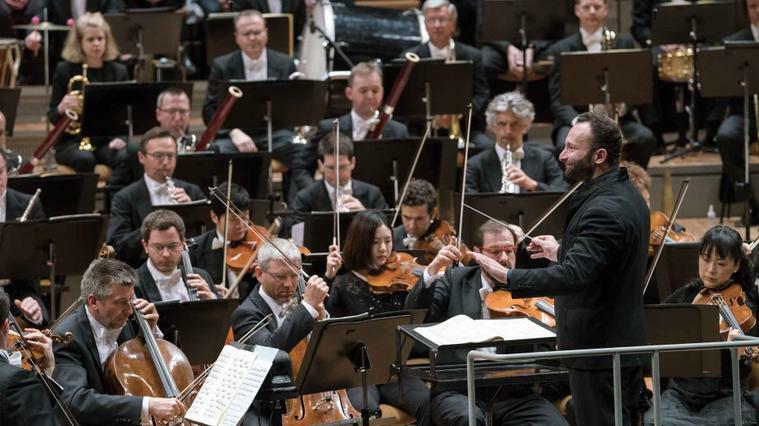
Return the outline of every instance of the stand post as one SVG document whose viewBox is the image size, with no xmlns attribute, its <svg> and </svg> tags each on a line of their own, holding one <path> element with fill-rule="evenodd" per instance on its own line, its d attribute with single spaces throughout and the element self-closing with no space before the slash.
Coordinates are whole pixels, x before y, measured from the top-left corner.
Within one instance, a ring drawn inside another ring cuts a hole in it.
<svg viewBox="0 0 759 426">
<path fill-rule="evenodd" d="M 270 156 L 272 152 L 272 135 L 273 131 L 272 116 L 272 104 L 271 99 L 266 99 L 266 111 L 267 133 L 267 146 Z M 273 185 L 272 181 L 273 169 L 272 163 L 270 161 L 268 171 L 268 184 L 269 198 L 273 197 Z"/>
<path fill-rule="evenodd" d="M 55 243 L 51 241 L 49 244 L 48 265 L 50 269 L 50 283 L 51 287 L 50 292 L 50 305 L 51 321 L 57 319 L 56 287 L 55 275 Z"/>
<path fill-rule="evenodd" d="M 49 43 L 49 26 L 46 25 L 43 31 L 44 35 L 44 68 L 45 91 L 46 99 L 50 99 L 50 72 L 49 67 L 50 63 L 49 56 L 50 52 Z M 48 23 L 48 9 L 44 7 L 43 12 L 43 22 Z M 45 119 L 45 125 L 46 133 L 50 133 L 50 124 L 49 120 Z"/>
<path fill-rule="evenodd" d="M 528 48 L 527 29 L 527 18 L 526 13 L 523 12 L 521 15 L 520 22 L 521 22 L 519 31 L 521 38 L 523 62 L 523 73 L 521 85 L 521 90 L 522 94 L 526 96 L 527 94 L 528 75 L 527 70 L 527 52 Z"/>
<path fill-rule="evenodd" d="M 427 121 L 427 134 L 432 135 L 432 125 L 431 90 L 429 82 L 425 82 L 425 95 L 424 99 L 425 105 L 425 114 Z"/>
<path fill-rule="evenodd" d="M 749 150 L 750 140 L 749 131 L 750 127 L 749 116 L 749 76 L 750 66 L 744 65 L 743 70 L 744 79 L 741 84 L 743 86 L 744 124 L 744 190 L 750 195 L 746 197 L 745 206 L 744 218 L 745 232 L 745 241 L 751 241 L 750 230 L 751 214 L 750 210 L 751 204 L 751 188 L 749 178 Z"/>
</svg>

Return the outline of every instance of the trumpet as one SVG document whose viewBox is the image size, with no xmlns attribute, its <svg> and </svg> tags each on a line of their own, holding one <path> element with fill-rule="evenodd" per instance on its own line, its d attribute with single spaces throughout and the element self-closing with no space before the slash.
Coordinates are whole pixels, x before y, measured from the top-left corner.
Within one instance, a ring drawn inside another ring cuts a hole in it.
<svg viewBox="0 0 759 426">
<path fill-rule="evenodd" d="M 85 63 L 82 64 L 82 74 L 71 77 L 68 82 L 67 89 L 67 95 L 75 96 L 78 99 L 79 107 L 74 110 L 79 115 L 81 115 L 84 103 L 84 93 L 86 86 L 90 83 L 87 75 L 88 65 Z M 66 128 L 66 133 L 73 135 L 79 135 L 81 132 L 81 122 L 78 120 L 72 120 Z M 93 148 L 89 137 L 84 137 L 80 141 L 79 150 L 92 151 Z"/>
</svg>

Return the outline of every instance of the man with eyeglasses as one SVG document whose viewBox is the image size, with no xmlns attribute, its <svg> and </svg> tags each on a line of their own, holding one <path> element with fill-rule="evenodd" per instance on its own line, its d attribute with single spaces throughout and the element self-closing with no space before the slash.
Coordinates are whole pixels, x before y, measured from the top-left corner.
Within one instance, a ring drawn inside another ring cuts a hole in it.
<svg viewBox="0 0 759 426">
<path fill-rule="evenodd" d="M 428 309 L 425 322 L 441 322 L 458 315 L 464 314 L 474 319 L 491 319 L 484 299 L 499 286 L 495 279 L 477 265 L 453 268 L 453 264 L 463 258 L 457 246 L 449 245 L 442 249 L 424 271 L 422 276 L 407 297 L 405 308 L 410 309 Z M 509 387 L 493 395 L 492 404 L 494 424 L 534 424 L 561 425 L 566 423 L 554 406 L 535 392 L 530 385 Z M 508 228 L 490 219 L 479 227 L 474 237 L 474 252 L 482 254 L 508 268 L 515 266 L 519 228 Z M 433 391 L 430 408 L 434 424 L 457 425 L 468 425 L 467 394 L 453 390 L 448 391 Z M 476 408 L 477 424 L 484 424 L 485 418 L 482 409 Z M 455 359 L 448 361 L 465 362 L 466 351 L 454 354 Z M 478 402 L 478 407 L 484 406 L 484 401 Z M 487 393 L 480 390 L 477 396 Z"/>
<path fill-rule="evenodd" d="M 207 271 L 193 267 L 193 272 L 186 275 L 186 283 L 179 268 L 182 257 L 182 252 L 185 248 L 185 228 L 182 218 L 175 212 L 168 210 L 156 210 L 147 215 L 143 222 L 141 229 L 142 238 L 141 242 L 148 259 L 145 263 L 136 270 L 137 282 L 135 289 L 135 296 L 153 302 L 177 300 L 183 302 L 191 300 L 191 291 L 200 300 L 219 298 L 218 290 L 210 284 L 212 280 Z"/>
<path fill-rule="evenodd" d="M 489 104 L 485 113 L 488 132 L 495 140 L 495 146 L 479 153 L 469 160 L 466 178 L 466 193 L 523 193 L 539 191 L 563 191 L 567 188 L 563 173 L 548 145 L 532 142 L 525 143 L 525 138 L 535 116 L 535 111 L 531 102 L 517 91 L 497 95 Z"/>
<path fill-rule="evenodd" d="M 172 179 L 173 186 L 166 181 L 173 175 L 176 166 L 177 146 L 170 132 L 164 128 L 154 127 L 144 134 L 140 144 L 138 158 L 144 169 L 143 178 L 129 185 L 116 193 L 111 203 L 111 218 L 108 229 L 107 242 L 115 248 L 119 259 L 134 267 L 139 267 L 142 263 L 141 257 L 144 252 L 141 243 L 140 228 L 144 219 L 152 210 L 152 206 L 187 203 L 206 198 L 198 186 L 181 180 Z"/>
</svg>

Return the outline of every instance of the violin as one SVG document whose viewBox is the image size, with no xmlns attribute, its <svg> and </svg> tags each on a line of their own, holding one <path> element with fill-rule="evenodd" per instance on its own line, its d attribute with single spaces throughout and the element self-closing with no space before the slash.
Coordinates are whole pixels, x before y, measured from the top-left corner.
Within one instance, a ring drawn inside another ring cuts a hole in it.
<svg viewBox="0 0 759 426">
<path fill-rule="evenodd" d="M 720 313 L 720 321 L 719 328 L 721 334 L 725 340 L 731 328 L 737 330 L 740 334 L 744 334 L 756 326 L 757 320 L 751 309 L 746 303 L 746 295 L 742 287 L 739 283 L 732 283 L 720 290 L 705 288 L 701 289 L 692 302 L 694 304 L 710 304 L 718 306 Z M 759 353 L 754 347 L 746 347 L 745 352 L 754 362 L 759 361 Z"/>
<path fill-rule="evenodd" d="M 433 223 L 425 236 L 417 240 L 414 244 L 413 249 L 425 251 L 427 263 L 430 263 L 441 249 L 447 245 L 454 243 L 457 235 L 453 226 L 446 221 L 441 219 Z M 469 264 L 472 259 L 466 247 L 462 244 L 461 249 L 462 258 L 461 262 L 465 265 Z"/>
<path fill-rule="evenodd" d="M 371 291 L 378 294 L 387 293 L 393 293 L 399 291 L 410 291 L 418 280 L 422 275 L 424 266 L 419 264 L 413 256 L 407 253 L 392 252 L 379 272 L 375 273 L 370 273 L 365 276 L 359 276 L 368 283 Z"/>
<path fill-rule="evenodd" d="M 666 242 L 674 242 L 678 243 L 685 242 L 695 242 L 699 240 L 696 237 L 682 229 L 678 231 L 671 229 L 668 233 L 667 230 L 669 228 L 670 220 L 664 212 L 656 211 L 652 211 L 650 214 L 650 235 L 648 252 L 649 256 L 653 255 L 657 247 L 661 245 L 663 240 Z"/>
<path fill-rule="evenodd" d="M 9 353 L 18 352 L 22 354 L 22 359 L 21 368 L 28 371 L 33 371 L 32 361 L 40 365 L 44 358 L 44 353 L 41 348 L 29 345 L 28 350 L 24 350 L 26 344 L 23 335 L 18 333 L 11 329 L 7 337 L 6 344 L 6 348 Z M 49 328 L 40 331 L 46 336 L 55 342 L 63 345 L 67 345 L 72 342 L 74 337 L 71 332 L 67 332 L 61 335 Z"/>
<path fill-rule="evenodd" d="M 262 235 L 269 239 L 278 234 L 282 221 L 277 217 L 268 229 L 262 226 L 251 223 L 248 227 L 253 227 L 259 232 L 255 232 L 250 229 L 247 230 L 244 239 L 237 241 L 231 241 L 227 249 L 226 260 L 226 265 L 238 275 L 241 271 L 246 268 L 251 258 L 255 259 L 258 251 L 264 241 L 261 237 Z M 305 256 L 311 253 L 306 247 L 298 247 L 299 251 Z"/>
<path fill-rule="evenodd" d="M 536 319 L 551 327 L 555 327 L 556 325 L 554 302 L 553 298 L 545 297 L 523 298 L 513 298 L 511 292 L 506 290 L 497 290 L 492 292 L 486 297 L 485 304 L 488 309 L 491 318 L 518 318 L 531 317 Z"/>
</svg>

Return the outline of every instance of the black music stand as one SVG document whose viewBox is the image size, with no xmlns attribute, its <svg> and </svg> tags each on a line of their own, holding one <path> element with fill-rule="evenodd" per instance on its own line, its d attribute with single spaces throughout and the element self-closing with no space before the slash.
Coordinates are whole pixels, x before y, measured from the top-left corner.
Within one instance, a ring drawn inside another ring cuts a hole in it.
<svg viewBox="0 0 759 426">
<path fill-rule="evenodd" d="M 236 86 L 243 92 L 243 97 L 238 100 L 225 121 L 223 127 L 228 129 L 237 128 L 260 128 L 265 127 L 267 131 L 268 151 L 272 152 L 272 136 L 273 128 L 284 128 L 317 123 L 324 115 L 326 104 L 327 85 L 325 81 L 305 80 L 286 80 L 254 81 L 233 80 L 222 83 L 220 93 L 227 93 L 230 84 Z M 271 165 L 269 165 L 268 179 L 268 186 L 269 194 L 273 194 Z"/>
<path fill-rule="evenodd" d="M 663 301 L 676 290 L 686 284 L 691 280 L 698 277 L 698 258 L 700 243 L 695 241 L 694 243 L 665 243 L 663 250 L 655 271 L 656 284 L 659 300 Z"/>
<path fill-rule="evenodd" d="M 480 37 L 480 41 L 519 40 L 520 47 L 523 51 L 523 64 L 527 63 L 527 51 L 533 40 L 546 39 L 559 39 L 565 36 L 565 16 L 566 8 L 557 5 L 557 0 L 484 0 L 482 8 L 482 29 Z M 522 90 L 525 94 L 528 82 L 527 73 L 525 71 L 522 82 Z"/>
<path fill-rule="evenodd" d="M 651 73 L 651 54 L 649 50 L 641 49 L 621 49 L 604 52 L 564 52 L 560 58 L 561 82 L 561 104 L 569 105 L 606 104 L 607 111 L 611 111 L 611 105 L 616 103 L 647 104 L 652 102 L 653 84 L 653 77 Z"/>
<path fill-rule="evenodd" d="M 82 121 L 82 133 L 88 136 L 103 136 L 128 135 L 130 139 L 135 135 L 141 135 L 151 128 L 159 125 L 155 116 L 156 102 L 160 93 L 168 88 L 177 87 L 184 91 L 191 100 L 194 83 L 182 82 L 150 82 L 146 83 L 126 82 L 98 83 L 88 85 L 85 89 L 85 98 Z"/>
<path fill-rule="evenodd" d="M 239 301 L 230 299 L 217 299 L 213 300 L 201 300 L 181 303 L 177 301 L 159 302 L 155 303 L 159 316 L 159 327 L 170 340 L 184 351 L 191 365 L 210 364 L 217 359 L 225 343 L 232 313 L 239 305 Z"/>
<path fill-rule="evenodd" d="M 307 247 L 312 251 L 312 255 L 324 254 L 328 252 L 329 247 L 332 243 L 334 223 L 334 216 L 333 212 L 313 212 L 309 213 L 303 213 L 304 233 L 303 246 Z M 345 213 L 340 213 L 340 247 L 344 247 L 345 239 L 349 225 L 358 212 L 347 212 Z M 382 212 L 387 216 L 388 224 L 393 215 L 393 210 L 386 210 Z"/>
<path fill-rule="evenodd" d="M 51 321 L 57 317 L 57 305 L 55 279 L 56 275 L 82 275 L 92 260 L 96 258 L 102 244 L 105 239 L 106 217 L 95 214 L 76 215 L 53 217 L 45 221 L 11 222 L 0 223 L 0 270 L 5 277 L 12 279 L 34 278 L 49 276 L 51 284 L 50 297 Z"/>
<path fill-rule="evenodd" d="M 473 91 L 473 62 L 465 61 L 445 62 L 441 60 L 427 59 L 422 59 L 414 67 L 410 75 L 406 86 L 400 97 L 393 113 L 394 117 L 426 119 L 432 115 L 455 114 L 464 114 L 471 100 Z M 383 66 L 383 84 L 387 87 L 391 87 L 402 66 L 402 62 L 394 62 Z M 456 90 L 451 90 L 451 82 L 455 82 Z"/>
<path fill-rule="evenodd" d="M 542 214 L 550 208 L 564 193 L 560 192 L 533 192 L 529 193 L 512 194 L 490 193 L 466 194 L 465 200 L 466 204 L 503 222 L 519 226 L 526 232 Z M 566 213 L 564 208 L 560 208 L 551 215 L 534 231 L 531 235 L 562 235 L 564 230 L 564 224 Z M 461 239 L 466 242 L 471 242 L 476 230 L 489 219 L 465 207 Z M 460 194 L 458 192 L 455 196 L 457 206 L 460 201 Z M 458 223 L 458 209 L 456 215 L 456 223 Z"/>
<path fill-rule="evenodd" d="M 657 45 L 668 44 L 690 44 L 694 53 L 693 63 L 698 65 L 700 57 L 698 43 L 712 43 L 719 42 L 724 37 L 734 32 L 733 27 L 724 23 L 735 23 L 735 1 L 716 0 L 707 2 L 667 4 L 658 5 L 653 11 L 651 23 L 651 34 L 652 43 Z M 689 124 L 691 135 L 690 147 L 682 149 L 666 156 L 661 162 L 662 164 L 692 152 L 699 151 L 703 148 L 698 139 L 698 130 L 695 117 L 697 104 L 696 98 L 699 92 L 700 79 L 695 65 L 688 88 L 691 92 L 689 118 Z"/>
<path fill-rule="evenodd" d="M 121 52 L 136 55 L 139 61 L 143 61 L 146 54 L 154 54 L 172 56 L 176 56 L 181 36 L 183 13 L 176 11 L 170 11 L 164 8 L 159 11 L 141 11 L 131 10 L 126 13 L 104 14 L 111 27 L 114 38 L 120 48 Z"/>
<path fill-rule="evenodd" d="M 215 58 L 238 49 L 233 33 L 235 29 L 233 20 L 240 12 L 225 12 L 223 13 L 210 13 L 205 21 L 206 35 L 205 51 L 207 61 L 209 65 Z M 263 15 L 268 31 L 268 41 L 267 48 L 286 54 L 292 57 L 294 48 L 293 15 L 288 13 L 265 13 Z"/>
<path fill-rule="evenodd" d="M 10 88 L 4 87 L 0 89 L 0 112 L 2 112 L 6 120 L 6 125 L 5 129 L 7 136 L 12 137 L 14 132 L 15 123 L 17 115 L 19 100 L 20 98 L 21 88 Z"/>
<path fill-rule="evenodd" d="M 352 174 L 353 178 L 373 184 L 380 188 L 389 206 L 395 206 L 399 198 L 421 140 L 415 139 L 373 140 L 358 141 L 354 142 L 354 154 L 357 160 L 357 165 Z M 414 177 L 427 180 L 438 190 L 441 206 L 446 204 L 456 184 L 456 160 L 458 152 L 457 141 L 447 138 L 436 138 L 427 140 L 419 159 Z"/>
<path fill-rule="evenodd" d="M 92 213 L 95 209 L 95 197 L 97 186 L 98 175 L 94 173 L 76 173 L 78 174 L 50 175 L 33 175 L 13 176 L 8 178 L 8 187 L 29 194 L 34 193 L 37 188 L 41 188 L 40 200 L 48 217 L 67 215 Z"/>
<path fill-rule="evenodd" d="M 178 179 L 184 180 L 195 184 L 201 187 L 210 199 L 208 188 L 215 187 L 220 183 L 227 180 L 229 159 L 233 161 L 233 176 L 232 181 L 244 187 L 249 193 L 250 197 L 259 199 L 267 197 L 267 173 L 271 160 L 270 154 L 265 152 L 249 153 L 230 153 L 218 154 L 211 152 L 185 152 L 177 157 L 177 165 L 173 176 Z"/>
<path fill-rule="evenodd" d="M 186 229 L 186 236 L 194 235 L 199 236 L 211 229 L 216 228 L 210 217 L 211 208 L 208 200 L 200 200 L 189 203 L 165 205 L 160 205 L 152 206 L 153 211 L 158 210 L 170 210 L 178 214 L 182 219 Z"/>
<path fill-rule="evenodd" d="M 646 322 L 647 344 L 651 345 L 702 342 L 720 342 L 719 323 L 719 311 L 717 305 L 675 304 L 665 305 L 645 305 L 644 313 Z M 670 352 L 660 353 L 660 369 L 662 377 L 721 377 L 721 371 L 720 350 L 707 350 L 705 351 Z"/>
<path fill-rule="evenodd" d="M 750 204 L 752 196 L 752 190 L 749 178 L 749 148 L 751 137 L 749 133 L 750 124 L 750 96 L 759 93 L 759 43 L 753 42 L 727 42 L 724 47 L 702 49 L 697 66 L 701 84 L 701 95 L 705 97 L 741 97 L 743 101 L 744 137 L 744 182 L 735 182 L 735 192 L 737 200 L 744 200 L 746 204 L 744 218 L 746 239 L 750 241 Z"/>
<path fill-rule="evenodd" d="M 400 326 L 420 323 L 424 317 L 426 310 L 415 310 L 384 313 L 372 316 L 365 314 L 357 316 L 332 319 L 316 322 L 305 355 L 296 379 L 296 386 L 300 395 L 345 388 L 363 387 L 363 406 L 367 408 L 367 386 L 388 383 L 398 374 L 400 367 L 407 359 L 414 343 L 410 340 L 397 349 L 401 356 L 396 358 L 396 351 L 389 348 L 396 348 L 396 329 Z M 362 424 L 368 426 L 371 413 L 365 408 L 362 412 Z"/>
</svg>

